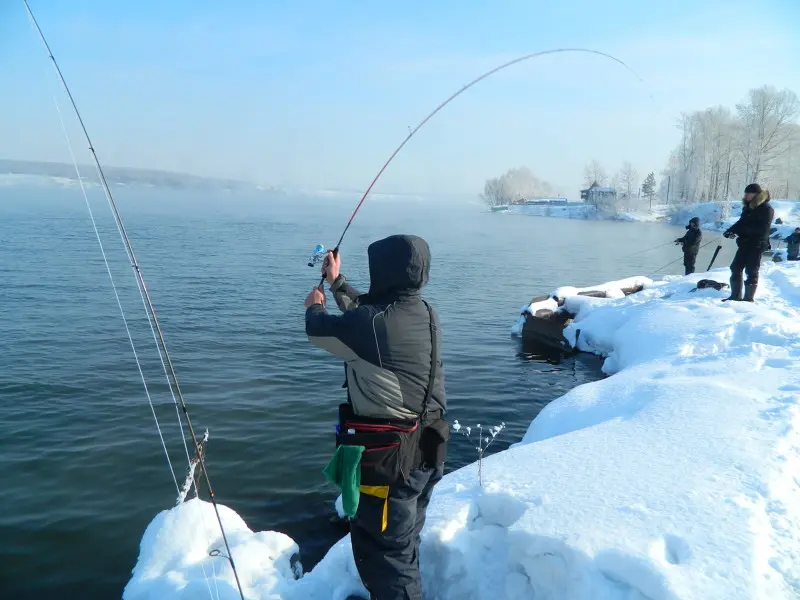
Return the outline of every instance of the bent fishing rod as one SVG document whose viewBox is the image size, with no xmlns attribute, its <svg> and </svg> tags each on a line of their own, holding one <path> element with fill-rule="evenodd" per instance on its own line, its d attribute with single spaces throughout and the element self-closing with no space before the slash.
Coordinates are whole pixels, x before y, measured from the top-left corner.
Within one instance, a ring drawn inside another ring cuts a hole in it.
<svg viewBox="0 0 800 600">
<path fill-rule="evenodd" d="M 53 53 L 29 5 L 27 0 L 22 0 L 28 15 L 44 46 L 70 102 L 80 126 L 99 175 L 101 185 L 107 198 L 124 244 L 148 313 L 155 329 L 159 349 L 163 354 L 168 372 L 168 381 L 173 389 L 184 417 L 209 494 L 220 529 L 227 554 L 227 558 L 232 569 L 241 600 L 245 600 L 242 587 L 225 531 L 205 463 L 201 446 L 194 429 L 178 380 L 176 372 L 168 351 L 163 331 L 160 325 L 139 264 L 135 256 L 133 247 L 124 225 L 103 169 L 75 100 Z"/>
<path fill-rule="evenodd" d="M 646 87 L 648 86 L 641 76 L 623 61 L 609 54 L 595 50 L 583 48 L 558 48 L 526 54 L 497 66 L 482 74 L 463 86 L 443 101 L 414 128 L 413 128 L 389 157 L 374 177 L 363 194 L 350 217 L 336 245 L 332 251 L 333 255 L 337 255 L 341 244 L 355 217 L 368 196 L 379 179 L 394 159 L 415 134 L 422 128 L 438 113 L 459 96 L 466 91 L 485 79 L 507 68 L 530 59 L 546 55 L 571 52 L 592 54 L 606 58 L 615 62 L 622 66 L 634 76 Z M 308 265 L 312 266 L 323 259 L 327 253 L 322 246 L 317 246 Z M 324 273 L 318 287 L 322 289 L 325 279 Z M 648 93 L 652 100 L 652 94 Z"/>
</svg>

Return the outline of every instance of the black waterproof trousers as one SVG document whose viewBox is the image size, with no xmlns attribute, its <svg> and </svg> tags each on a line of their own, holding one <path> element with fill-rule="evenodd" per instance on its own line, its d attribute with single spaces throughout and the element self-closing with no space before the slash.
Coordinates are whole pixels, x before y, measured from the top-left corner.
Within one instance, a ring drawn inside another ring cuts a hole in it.
<svg viewBox="0 0 800 600">
<path fill-rule="evenodd" d="M 363 584 L 371 594 L 371 600 L 422 600 L 422 590 L 419 568 L 420 534 L 425 522 L 426 512 L 434 486 L 440 481 L 443 475 L 443 467 L 435 468 L 422 468 L 412 472 L 408 484 L 391 486 L 386 507 L 386 529 L 381 531 L 384 520 L 384 499 L 363 493 L 360 496 L 358 511 L 351 522 L 351 541 L 356 565 Z"/>
<path fill-rule="evenodd" d="M 746 285 L 756 286 L 758 282 L 762 256 L 763 252 L 761 246 L 743 246 L 738 248 L 730 267 L 732 287 L 735 282 L 741 287 L 743 271 L 747 277 Z"/>
<path fill-rule="evenodd" d="M 695 265 L 697 256 L 697 252 L 684 252 L 684 259 L 685 275 L 691 274 L 695 272 Z"/>
</svg>

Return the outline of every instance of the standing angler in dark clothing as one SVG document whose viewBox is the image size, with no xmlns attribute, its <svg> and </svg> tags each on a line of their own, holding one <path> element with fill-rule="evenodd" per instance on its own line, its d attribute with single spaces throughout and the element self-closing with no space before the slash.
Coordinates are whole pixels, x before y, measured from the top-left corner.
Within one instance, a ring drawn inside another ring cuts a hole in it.
<svg viewBox="0 0 800 600">
<path fill-rule="evenodd" d="M 796 261 L 800 260 L 800 227 L 797 227 L 792 234 L 785 238 L 785 241 L 787 245 L 787 259 L 790 261 Z"/>
<path fill-rule="evenodd" d="M 369 245 L 370 290 L 362 296 L 340 275 L 340 257 L 330 252 L 322 269 L 342 315 L 327 314 L 324 293 L 315 287 L 306 299 L 306 332 L 311 343 L 344 360 L 349 403 L 341 405 L 337 443 L 342 447 L 364 446 L 360 464 L 360 495 L 351 524 L 351 542 L 357 570 L 372 600 L 422 600 L 419 566 L 420 535 L 433 488 L 442 479 L 445 451 L 449 428 L 443 418 L 446 408 L 444 376 L 441 366 L 438 316 L 421 297 L 421 288 L 429 281 L 430 251 L 427 242 L 416 236 L 394 235 Z"/>
<path fill-rule="evenodd" d="M 700 221 L 698 217 L 693 217 L 686 226 L 687 232 L 682 238 L 678 238 L 674 243 L 682 245 L 684 256 L 685 276 L 695 272 L 695 266 L 697 255 L 699 251 L 702 234 L 700 227 Z"/>
<path fill-rule="evenodd" d="M 762 190 L 758 184 L 753 183 L 746 186 L 743 201 L 743 208 L 740 219 L 723 234 L 727 238 L 737 237 L 737 252 L 731 264 L 731 295 L 727 300 L 742 301 L 743 270 L 747 275 L 745 287 L 744 301 L 753 302 L 757 286 L 762 255 L 764 251 L 770 248 L 769 233 L 775 211 L 770 204 L 770 196 L 768 190 Z"/>
</svg>

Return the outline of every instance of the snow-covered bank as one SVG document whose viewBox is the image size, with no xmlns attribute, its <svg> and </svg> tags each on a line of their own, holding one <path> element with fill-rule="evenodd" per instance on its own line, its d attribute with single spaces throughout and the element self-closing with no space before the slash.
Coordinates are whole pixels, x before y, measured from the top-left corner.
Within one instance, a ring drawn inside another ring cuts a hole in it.
<svg viewBox="0 0 800 600">
<path fill-rule="evenodd" d="M 663 222 L 678 226 L 686 225 L 691 218 L 696 216 L 700 218 L 702 228 L 708 230 L 724 231 L 737 220 L 741 212 L 741 201 L 733 202 L 714 202 L 682 206 L 672 205 L 656 205 L 652 209 L 628 210 L 601 210 L 590 204 L 549 205 L 511 205 L 506 213 L 542 217 L 549 217 L 588 220 L 611 220 L 635 222 Z M 772 200 L 776 220 L 780 218 L 783 224 L 776 225 L 777 231 L 775 235 L 784 238 L 790 234 L 796 226 L 800 225 L 800 201 L 784 200 Z"/>
<path fill-rule="evenodd" d="M 525 438 L 515 446 L 483 461 L 484 490 L 477 487 L 477 464 L 449 474 L 435 491 L 421 549 L 422 574 L 428 600 L 538 599 L 561 600 L 791 599 L 800 593 L 800 263 L 764 264 L 756 303 L 721 303 L 725 293 L 707 289 L 691 292 L 699 278 L 728 279 L 727 270 L 648 283 L 644 291 L 622 298 L 575 297 L 576 289 L 562 288 L 557 294 L 576 317 L 566 336 L 581 328 L 580 348 L 604 355 L 606 379 L 581 386 L 549 404 L 531 424 Z M 207 505 L 196 501 L 158 515 L 143 538 L 139 561 L 123 598 L 130 600 L 217 596 L 211 566 L 216 569 L 220 599 L 238 598 L 225 559 L 208 557 L 215 524 Z M 360 589 L 346 537 L 336 545 L 313 571 L 295 581 L 290 561 L 296 546 L 281 533 L 251 533 L 232 511 L 225 511 L 234 555 L 248 599 L 339 600 Z M 202 568 L 212 578 L 207 587 Z"/>
<path fill-rule="evenodd" d="M 637 222 L 653 222 L 667 220 L 667 207 L 656 206 L 651 210 L 633 210 L 619 210 L 615 211 L 599 209 L 591 204 L 574 203 L 566 205 L 511 205 L 506 213 L 511 214 L 519 214 L 531 216 L 563 218 L 585 220 L 611 220 Z"/>
</svg>

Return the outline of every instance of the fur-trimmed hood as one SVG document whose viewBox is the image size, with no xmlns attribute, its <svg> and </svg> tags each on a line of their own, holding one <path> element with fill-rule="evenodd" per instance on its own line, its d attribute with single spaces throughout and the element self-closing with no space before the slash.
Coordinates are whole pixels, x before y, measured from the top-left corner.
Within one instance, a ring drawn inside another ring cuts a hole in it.
<svg viewBox="0 0 800 600">
<path fill-rule="evenodd" d="M 770 195 L 768 190 L 763 190 L 755 196 L 748 202 L 747 200 L 743 200 L 744 205 L 752 210 L 765 203 L 770 201 Z"/>
</svg>

